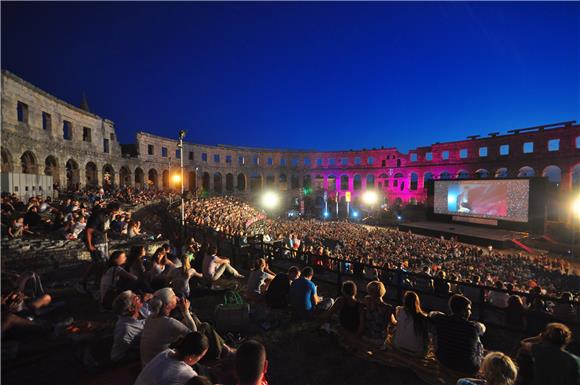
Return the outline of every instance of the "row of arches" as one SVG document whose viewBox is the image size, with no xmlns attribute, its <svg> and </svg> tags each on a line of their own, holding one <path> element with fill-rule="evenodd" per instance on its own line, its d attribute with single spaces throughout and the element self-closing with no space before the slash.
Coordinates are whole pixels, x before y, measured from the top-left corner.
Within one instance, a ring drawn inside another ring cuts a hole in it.
<svg viewBox="0 0 580 385">
<path fill-rule="evenodd" d="M 236 174 L 228 173 L 224 176 L 219 172 L 214 173 L 204 172 L 202 176 L 202 186 L 204 190 L 218 193 L 244 191 L 249 185 L 250 191 L 256 191 L 264 187 L 276 187 L 283 191 L 289 188 L 312 187 L 319 190 L 337 191 L 360 190 L 364 187 L 368 188 L 395 189 L 404 190 L 407 185 L 410 190 L 418 190 L 421 178 L 424 185 L 431 179 L 499 178 L 545 176 L 552 183 L 559 184 L 562 180 L 562 169 L 556 165 L 549 165 L 537 173 L 532 166 L 525 166 L 511 171 L 506 167 L 497 168 L 494 173 L 482 167 L 471 173 L 464 169 L 453 173 L 443 170 L 438 173 L 426 172 L 422 177 L 416 172 L 412 172 L 406 177 L 401 171 L 391 176 L 383 172 L 377 176 L 370 174 L 364 176 L 357 174 L 353 176 L 331 174 L 325 177 L 319 174 L 313 176 L 305 175 L 301 178 L 298 174 L 289 177 L 285 174 L 276 175 L 268 174 L 263 178 L 261 174 L 253 173 L 248 177 L 243 173 Z M 65 164 L 63 182 L 69 187 L 85 184 L 89 186 L 114 186 L 116 179 L 116 171 L 109 163 L 102 166 L 100 181 L 97 165 L 93 162 L 88 162 L 84 167 L 85 180 L 81 181 L 81 167 L 75 159 L 69 158 Z M 20 170 L 16 169 L 12 163 L 10 153 L 2 147 L 2 170 L 20 172 L 27 174 L 41 174 L 53 176 L 55 181 L 61 181 L 61 169 L 57 157 L 53 155 L 47 156 L 42 165 L 32 151 L 25 151 L 20 158 Z M 120 186 L 134 185 L 141 188 L 148 187 L 170 188 L 169 171 L 164 169 L 160 174 L 154 167 L 146 172 L 138 166 L 133 173 L 128 167 L 124 166 L 119 169 L 118 182 Z M 580 186 L 580 163 L 571 169 L 572 186 Z M 187 186 L 191 191 L 197 187 L 197 175 L 192 171 L 187 174 Z"/>
</svg>

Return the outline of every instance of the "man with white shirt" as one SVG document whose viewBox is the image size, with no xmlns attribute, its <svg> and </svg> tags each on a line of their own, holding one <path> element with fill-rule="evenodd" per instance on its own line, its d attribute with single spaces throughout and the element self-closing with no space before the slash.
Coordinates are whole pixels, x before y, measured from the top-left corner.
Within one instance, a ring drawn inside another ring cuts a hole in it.
<svg viewBox="0 0 580 385">
<path fill-rule="evenodd" d="M 225 272 L 227 272 L 235 277 L 233 278 L 245 278 L 236 269 L 232 267 L 228 258 L 221 258 L 217 256 L 217 247 L 211 246 L 208 251 L 204 258 L 203 263 L 203 277 L 213 282 L 217 281 Z"/>
<path fill-rule="evenodd" d="M 163 351 L 157 355 L 145 366 L 136 380 L 135 385 L 185 385 L 192 378 L 198 375 L 192 366 L 202 359 L 207 352 L 209 345 L 207 337 L 198 332 L 192 332 L 180 339 L 169 349 Z"/>
</svg>

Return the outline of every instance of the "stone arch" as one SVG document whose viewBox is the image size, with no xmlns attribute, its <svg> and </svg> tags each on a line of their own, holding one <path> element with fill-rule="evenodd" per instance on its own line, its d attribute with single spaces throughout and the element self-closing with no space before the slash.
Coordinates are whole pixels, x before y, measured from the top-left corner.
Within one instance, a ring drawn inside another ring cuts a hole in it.
<svg viewBox="0 0 580 385">
<path fill-rule="evenodd" d="M 10 152 L 11 151 L 9 151 L 3 147 L 1 149 L 1 157 L 2 161 L 1 166 L 1 171 L 4 172 L 14 172 L 12 156 Z"/>
<path fill-rule="evenodd" d="M 418 189 L 418 182 L 419 178 L 417 173 L 413 172 L 410 175 L 410 190 L 412 190 L 414 191 Z"/>
<path fill-rule="evenodd" d="M 167 189 L 169 189 L 170 185 L 170 181 L 169 170 L 163 170 L 162 173 L 162 188 L 166 190 Z"/>
<path fill-rule="evenodd" d="M 487 169 L 481 168 L 474 172 L 476 178 L 481 179 L 489 178 L 490 174 L 490 173 Z"/>
<path fill-rule="evenodd" d="M 122 166 L 119 171 L 120 181 L 120 186 L 123 187 L 127 186 L 131 186 L 131 173 L 129 169 L 125 166 Z"/>
<path fill-rule="evenodd" d="M 535 171 L 532 167 L 528 166 L 522 166 L 518 171 L 517 177 L 519 178 L 522 177 L 534 177 L 535 175 Z"/>
<path fill-rule="evenodd" d="M 134 175 L 134 179 L 135 187 L 140 189 L 144 188 L 144 174 L 143 170 L 139 167 L 138 166 L 135 170 Z"/>
<path fill-rule="evenodd" d="M 113 168 L 110 164 L 106 164 L 103 166 L 102 173 L 102 182 L 103 188 L 110 188 L 114 187 L 115 175 L 115 173 Z"/>
<path fill-rule="evenodd" d="M 361 189 L 362 187 L 362 179 L 361 175 L 357 174 L 353 176 L 353 190 L 357 191 Z"/>
<path fill-rule="evenodd" d="M 37 174 L 38 172 L 38 164 L 36 155 L 33 152 L 29 151 L 25 151 L 22 155 L 20 159 L 21 161 L 21 172 L 24 174 Z"/>
<path fill-rule="evenodd" d="M 244 174 L 243 173 L 239 173 L 237 177 L 237 190 L 243 192 L 246 190 L 246 178 Z"/>
<path fill-rule="evenodd" d="M 368 174 L 366 177 L 366 189 L 374 189 L 375 185 L 375 176 L 372 174 Z"/>
<path fill-rule="evenodd" d="M 349 176 L 347 175 L 341 175 L 340 180 L 340 190 L 343 191 L 348 191 L 349 189 Z"/>
<path fill-rule="evenodd" d="M 397 173 L 394 175 L 393 186 L 394 187 L 398 187 L 400 182 L 404 177 L 405 176 L 401 173 Z M 404 183 L 401 183 L 402 187 L 403 189 L 404 187 Z"/>
<path fill-rule="evenodd" d="M 97 187 L 98 185 L 98 170 L 96 164 L 92 162 L 88 162 L 85 166 L 85 171 L 86 185 L 90 187 Z"/>
<path fill-rule="evenodd" d="M 324 177 L 321 175 L 319 174 L 314 177 L 314 189 L 317 190 L 323 190 L 324 188 Z"/>
<path fill-rule="evenodd" d="M 509 176 L 509 172 L 507 168 L 503 167 L 502 168 L 498 168 L 495 173 L 495 178 L 506 178 Z"/>
<path fill-rule="evenodd" d="M 253 192 L 260 191 L 262 188 L 263 180 L 262 175 L 257 173 L 253 173 L 250 177 L 250 190 Z"/>
<path fill-rule="evenodd" d="M 300 179 L 298 175 L 292 175 L 291 178 L 291 189 L 298 189 L 300 186 Z"/>
<path fill-rule="evenodd" d="M 196 191 L 197 187 L 197 175 L 195 171 L 191 171 L 188 173 L 188 177 L 189 191 Z"/>
<path fill-rule="evenodd" d="M 468 171 L 464 170 L 459 170 L 456 175 L 456 179 L 469 179 L 471 175 Z"/>
<path fill-rule="evenodd" d="M 228 192 L 233 192 L 234 190 L 234 177 L 232 173 L 227 173 L 226 176 L 225 190 Z"/>
<path fill-rule="evenodd" d="M 150 169 L 148 172 L 148 185 L 151 187 L 157 188 L 158 186 L 158 173 L 156 169 Z"/>
<path fill-rule="evenodd" d="M 578 164 L 577 164 L 571 169 L 572 185 L 572 189 L 580 189 L 580 163 Z"/>
<path fill-rule="evenodd" d="M 312 180 L 310 175 L 304 175 L 303 178 L 303 187 L 306 188 L 311 188 L 312 186 Z"/>
<path fill-rule="evenodd" d="M 332 174 L 329 174 L 327 178 L 328 191 L 336 191 L 337 183 L 336 176 Z"/>
<path fill-rule="evenodd" d="M 45 162 L 44 174 L 48 176 L 52 176 L 53 178 L 53 183 L 55 183 L 60 180 L 59 179 L 59 172 L 58 161 L 55 156 L 51 155 L 50 155 L 46 157 Z"/>
<path fill-rule="evenodd" d="M 401 167 L 401 159 L 398 158 L 396 161 L 397 167 Z"/>
<path fill-rule="evenodd" d="M 276 179 L 274 175 L 272 174 L 268 174 L 266 177 L 265 181 L 265 185 L 269 187 L 273 186 L 275 183 L 275 179 Z"/>
<path fill-rule="evenodd" d="M 439 179 L 442 180 L 447 180 L 452 179 L 450 173 L 446 171 L 442 171 L 439 176 Z"/>
<path fill-rule="evenodd" d="M 209 191 L 210 187 L 210 175 L 208 172 L 204 172 L 202 176 L 202 187 L 204 191 Z"/>
<path fill-rule="evenodd" d="M 543 169 L 542 174 L 543 177 L 547 177 L 550 183 L 559 184 L 561 181 L 562 173 L 561 168 L 555 165 L 549 165 Z"/>
<path fill-rule="evenodd" d="M 65 166 L 66 172 L 66 185 L 68 189 L 77 189 L 80 183 L 80 172 L 78 163 L 72 158 L 67 161 Z"/>
<path fill-rule="evenodd" d="M 423 178 L 424 182 L 423 183 L 425 189 L 427 185 L 427 184 L 434 179 L 433 174 L 434 173 L 428 172 L 426 173 L 425 173 Z"/>
<path fill-rule="evenodd" d="M 214 192 L 220 194 L 221 194 L 223 190 L 222 181 L 222 174 L 218 172 L 217 172 L 213 174 L 214 186 Z"/>
</svg>

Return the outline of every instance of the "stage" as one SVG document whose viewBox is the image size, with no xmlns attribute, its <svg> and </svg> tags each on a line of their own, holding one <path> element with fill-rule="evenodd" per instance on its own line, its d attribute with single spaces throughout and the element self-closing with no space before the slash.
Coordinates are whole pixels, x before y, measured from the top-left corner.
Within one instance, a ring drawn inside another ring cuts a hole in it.
<svg viewBox="0 0 580 385">
<path fill-rule="evenodd" d="M 442 235 L 448 240 L 451 236 L 458 238 L 458 241 L 483 246 L 487 246 L 491 245 L 495 248 L 504 249 L 518 247 L 511 240 L 519 240 L 528 236 L 528 233 L 493 228 L 480 226 L 441 222 L 413 222 L 400 224 L 399 229 L 403 231 L 411 231 L 416 234 L 426 235 L 438 237 Z"/>
</svg>

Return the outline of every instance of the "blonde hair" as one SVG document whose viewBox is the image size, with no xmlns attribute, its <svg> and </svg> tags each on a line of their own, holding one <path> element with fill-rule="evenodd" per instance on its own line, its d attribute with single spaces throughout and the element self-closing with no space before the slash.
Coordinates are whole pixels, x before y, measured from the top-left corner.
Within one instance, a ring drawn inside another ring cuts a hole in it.
<svg viewBox="0 0 580 385">
<path fill-rule="evenodd" d="M 484 358 L 481 367 L 481 372 L 483 376 L 487 381 L 489 385 L 513 385 L 517 377 L 518 369 L 510 357 L 501 352 L 490 352 Z"/>
<path fill-rule="evenodd" d="M 386 293 L 386 289 L 383 283 L 382 282 L 377 280 L 378 281 L 372 281 L 368 283 L 366 288 L 368 293 L 371 297 L 379 299 L 383 297 Z"/>
</svg>

